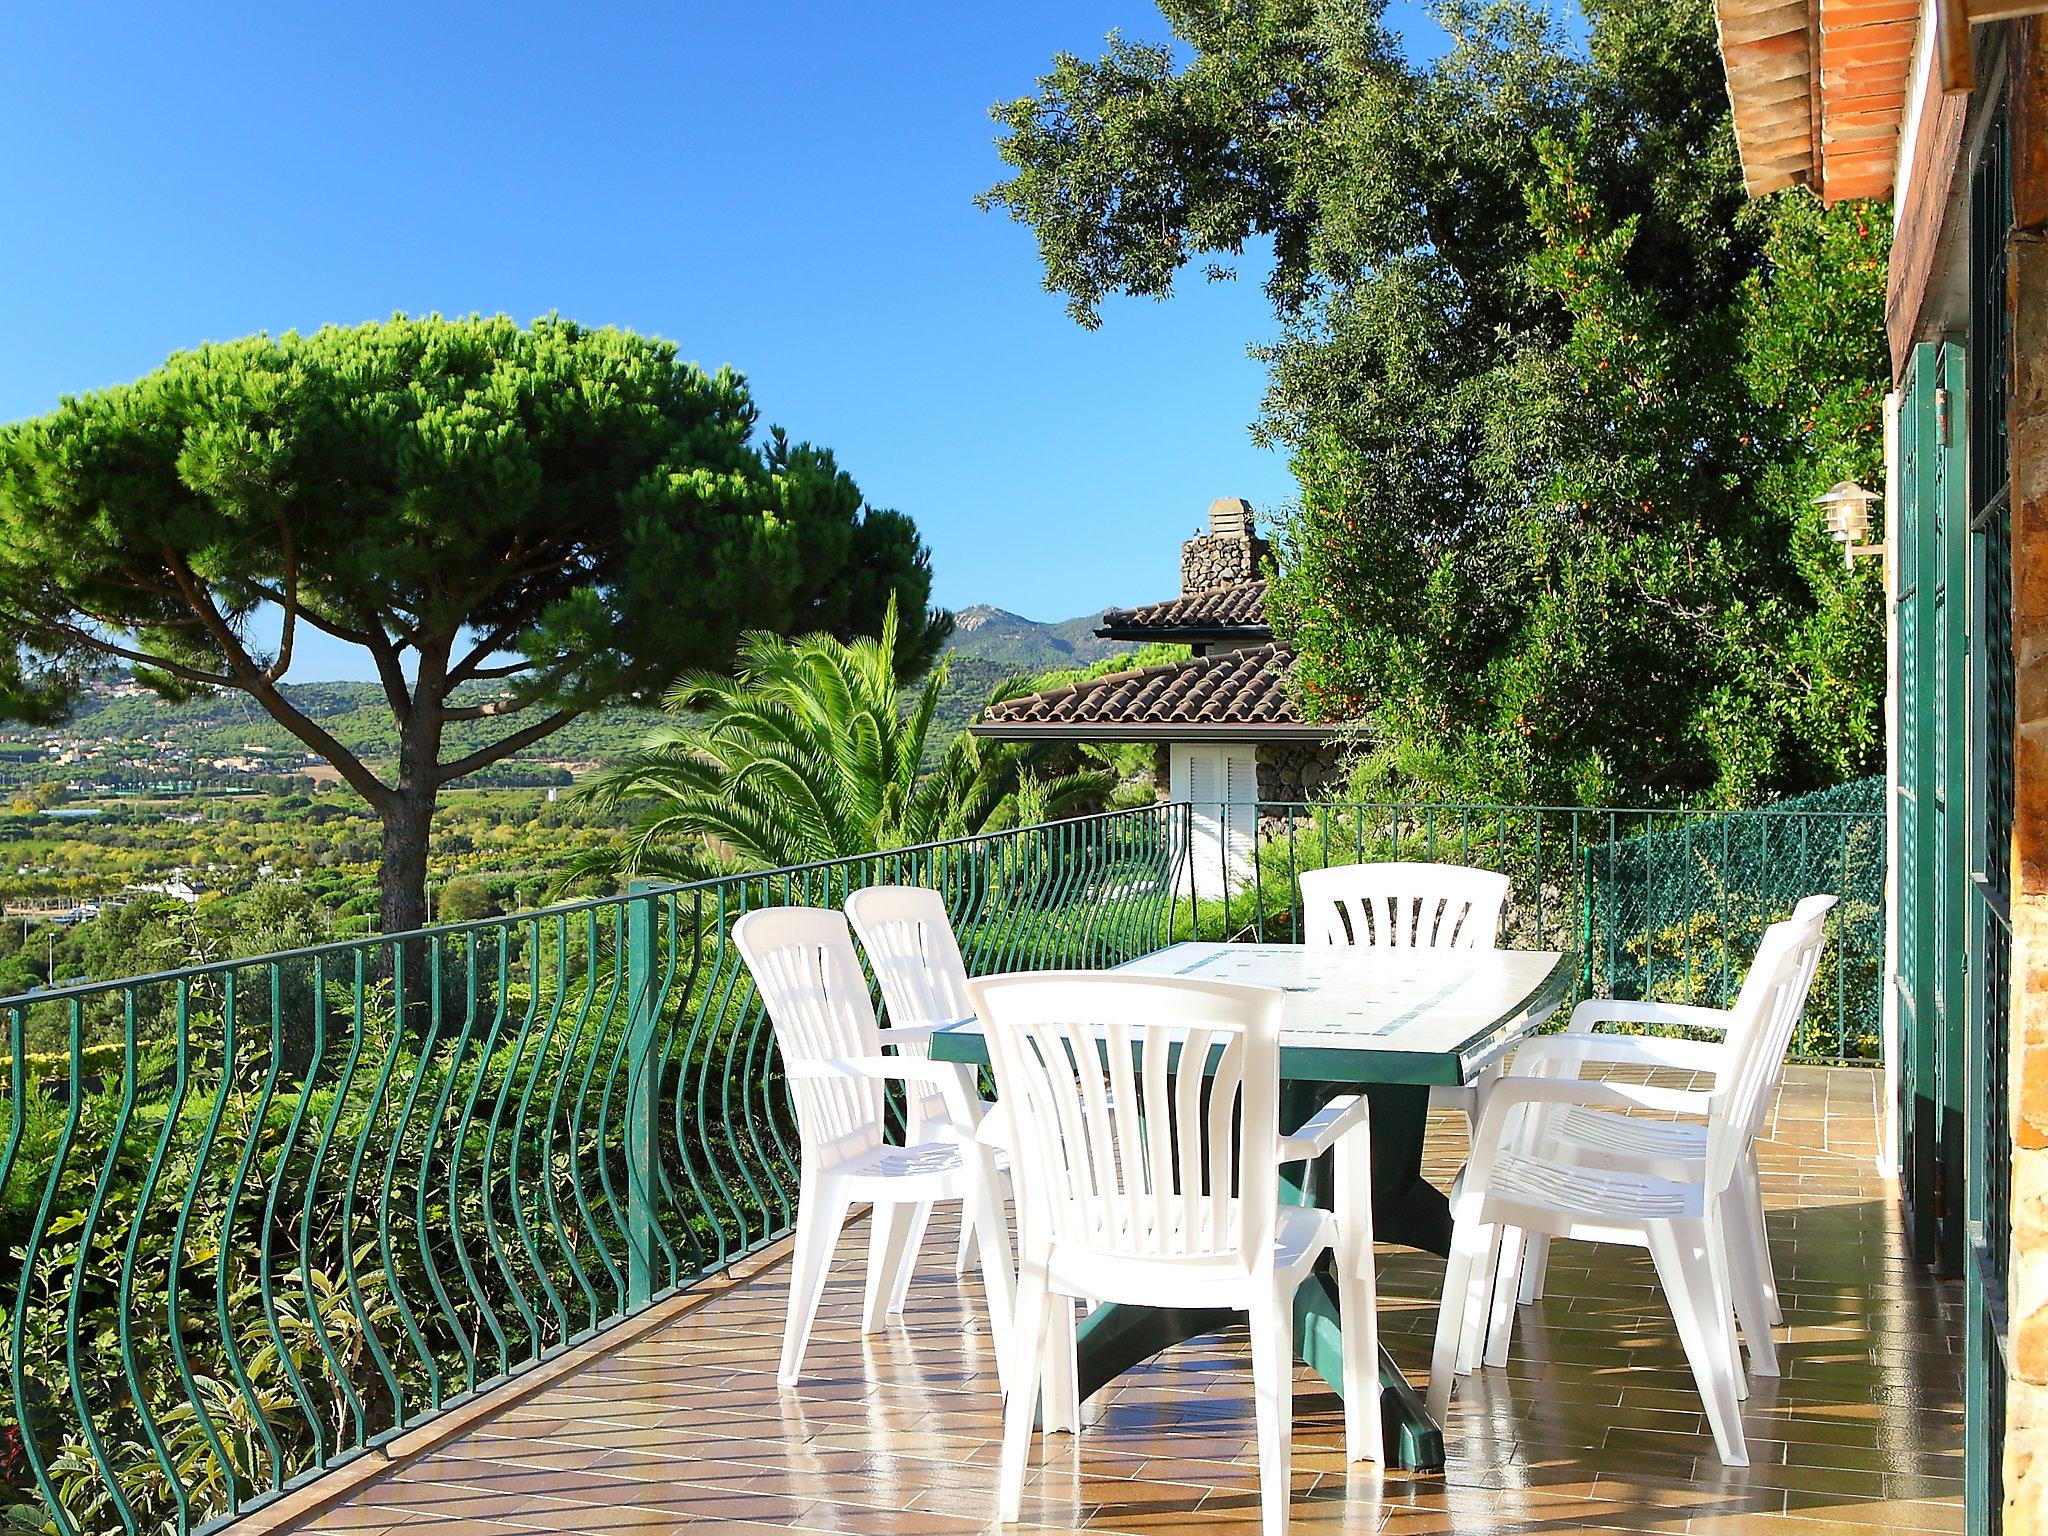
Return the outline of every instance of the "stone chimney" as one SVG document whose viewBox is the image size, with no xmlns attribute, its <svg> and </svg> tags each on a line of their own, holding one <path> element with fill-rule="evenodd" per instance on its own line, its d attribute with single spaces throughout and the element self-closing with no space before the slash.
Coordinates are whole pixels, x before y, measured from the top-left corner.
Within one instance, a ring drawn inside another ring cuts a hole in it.
<svg viewBox="0 0 2048 1536">
<path fill-rule="evenodd" d="M 1214 500 L 1209 509 L 1209 528 L 1184 543 L 1181 563 L 1182 595 L 1199 592 L 1257 578 L 1268 546 L 1255 532 L 1255 514 L 1249 503 L 1240 498 L 1228 497 Z"/>
</svg>

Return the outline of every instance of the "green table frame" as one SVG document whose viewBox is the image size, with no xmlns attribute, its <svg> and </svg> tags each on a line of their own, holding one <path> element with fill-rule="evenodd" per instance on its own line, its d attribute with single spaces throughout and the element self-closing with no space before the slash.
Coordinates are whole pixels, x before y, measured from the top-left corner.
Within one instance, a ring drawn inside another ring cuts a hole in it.
<svg viewBox="0 0 2048 1536">
<path fill-rule="evenodd" d="M 1541 1024 L 1567 999 L 1575 975 L 1576 957 L 1565 952 L 1520 1003 L 1447 1053 L 1319 1046 L 1291 1050 L 1282 1038 L 1280 1120 L 1283 1130 L 1299 1126 L 1334 1097 L 1363 1090 L 1372 1102 L 1374 1232 L 1377 1239 L 1447 1256 L 1452 1226 L 1448 1198 L 1421 1176 L 1430 1085 L 1466 1082 L 1472 1063 L 1495 1060 L 1516 1037 Z M 1243 1320 L 1231 1310 L 1113 1304 L 1096 1307 L 1080 1323 L 1076 1332 L 1079 1399 L 1085 1399 L 1126 1371 L 1173 1345 L 1219 1331 Z M 1446 1464 L 1442 1432 L 1383 1345 L 1379 1365 L 1388 1462 L 1408 1470 L 1439 1471 Z M 1335 1391 L 1342 1395 L 1339 1313 L 1326 1266 L 1299 1289 L 1295 1301 L 1295 1351 Z M 1332 1191 L 1332 1158 L 1327 1156 L 1283 1174 L 1283 1200 L 1328 1206 Z M 935 1034 L 931 1053 L 938 1059 L 986 1065 L 986 1044 L 969 1020 Z"/>
</svg>

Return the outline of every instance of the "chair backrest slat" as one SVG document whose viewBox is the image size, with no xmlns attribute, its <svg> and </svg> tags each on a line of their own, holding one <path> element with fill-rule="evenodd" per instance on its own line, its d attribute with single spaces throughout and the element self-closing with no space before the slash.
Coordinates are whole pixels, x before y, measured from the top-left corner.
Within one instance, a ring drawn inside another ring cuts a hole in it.
<svg viewBox="0 0 2048 1536">
<path fill-rule="evenodd" d="M 881 990 L 890 1026 L 909 1026 L 949 1022 L 971 1016 L 973 1006 L 967 995 L 967 972 L 944 899 L 937 890 L 917 886 L 891 885 L 868 887 L 850 894 L 845 904 L 845 911 L 860 939 Z"/>
<path fill-rule="evenodd" d="M 1731 1013 L 1709 1127 L 1707 1169 L 1709 1189 L 1719 1192 L 1733 1176 L 1741 1154 L 1761 1130 L 1826 943 L 1825 918 L 1837 899 L 1831 895 L 1803 899 L 1790 919 L 1772 925 L 1764 933 Z"/>
<path fill-rule="evenodd" d="M 836 910 L 780 906 L 745 914 L 733 926 L 733 938 L 750 970 L 785 1065 L 838 1058 L 872 1057 L 880 1054 L 879 1036 L 871 998 L 845 918 Z M 874 1079 L 796 1077 L 789 1083 L 806 1152 L 834 1161 L 882 1144 L 882 1086 Z"/>
<path fill-rule="evenodd" d="M 1107 1256 L 1143 1258 L 1235 1258 L 1249 1266 L 1270 1262 L 1277 1203 L 1279 1029 L 1283 994 L 1269 989 L 1179 978 L 1118 977 L 1097 972 L 1039 972 L 977 980 L 969 988 L 989 1047 L 1007 1120 L 1021 1235 L 1026 1245 L 1069 1245 Z"/>
<path fill-rule="evenodd" d="M 1311 945 L 1414 949 L 1495 948 L 1511 882 L 1505 874 L 1460 866 L 1418 862 L 1362 863 L 1300 873 L 1303 937 Z"/>
</svg>

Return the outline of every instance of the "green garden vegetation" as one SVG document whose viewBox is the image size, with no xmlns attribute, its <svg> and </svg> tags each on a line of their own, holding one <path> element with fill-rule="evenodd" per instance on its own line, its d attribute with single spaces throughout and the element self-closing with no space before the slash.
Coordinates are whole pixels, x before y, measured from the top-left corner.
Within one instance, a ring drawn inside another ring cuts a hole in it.
<svg viewBox="0 0 2048 1536">
<path fill-rule="evenodd" d="M 1302 497 L 1280 540 L 1269 614 L 1300 658 L 1294 691 L 1315 719 L 1363 718 L 1374 747 L 1360 788 L 1375 794 L 1498 801 L 1744 805 L 1874 772 L 1881 746 L 1882 614 L 1875 567 L 1847 574 L 1810 501 L 1835 479 L 1878 477 L 1888 215 L 1791 193 L 1745 206 L 1709 0 L 1586 0 L 1587 46 L 1572 46 L 1540 6 L 1448 0 L 1434 8 L 1452 44 L 1427 62 L 1403 54 L 1377 0 L 1161 0 L 1174 47 L 1119 40 L 1097 61 L 1063 54 L 1031 95 L 995 109 L 1012 175 L 983 199 L 1033 228 L 1049 287 L 1089 326 L 1112 295 L 1164 297 L 1189 267 L 1216 272 L 1255 240 L 1270 240 L 1275 325 L 1262 436 L 1291 454 Z"/>
<path fill-rule="evenodd" d="M 113 662 L 168 698 L 224 689 L 246 694 L 315 756 L 325 759 L 379 816 L 382 925 L 396 933 L 423 921 L 429 836 L 439 792 L 614 701 L 649 702 L 685 669 L 727 666 L 742 631 L 871 633 L 894 598 L 908 617 L 902 659 L 913 676 L 935 656 L 951 620 L 929 609 L 929 557 L 907 517 L 870 506 L 828 452 L 767 432 L 739 375 L 704 373 L 668 342 L 559 320 L 398 318 L 382 323 L 249 338 L 178 354 L 139 382 L 67 399 L 51 414 L 0 429 L 0 711 L 36 721 L 61 718 L 87 680 Z M 283 692 L 301 625 L 363 648 L 374 660 L 397 745 L 382 773 Z M 469 722 L 489 722 L 490 740 L 468 747 L 449 733 Z M 282 626 L 269 646 L 254 621 L 268 609 Z"/>
</svg>

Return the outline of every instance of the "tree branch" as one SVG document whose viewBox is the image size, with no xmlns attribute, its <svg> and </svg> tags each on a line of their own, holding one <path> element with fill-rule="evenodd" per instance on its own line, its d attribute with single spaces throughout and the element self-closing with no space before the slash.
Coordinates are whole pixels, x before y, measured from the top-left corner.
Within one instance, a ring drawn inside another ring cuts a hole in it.
<svg viewBox="0 0 2048 1536">
<path fill-rule="evenodd" d="M 437 765 L 437 784 L 444 784 L 501 760 L 559 730 L 582 714 L 581 710 L 559 710 L 487 746 L 454 761 Z"/>
<path fill-rule="evenodd" d="M 256 663 L 219 610 L 209 590 L 200 582 L 180 555 L 166 545 L 163 554 L 190 607 L 200 617 L 233 673 L 228 683 L 252 694 L 280 724 L 330 763 L 381 815 L 393 798 L 391 790 L 356 756 L 332 735 L 283 696 L 272 679 Z"/>
<path fill-rule="evenodd" d="M 196 685 L 211 687 L 238 687 L 237 680 L 231 676 L 209 673 L 163 657 L 125 647 L 72 624 L 53 619 L 44 619 L 52 630 L 101 653 L 169 674 Z"/>
<path fill-rule="evenodd" d="M 372 654 L 385 695 L 401 732 L 411 713 L 413 699 L 407 688 L 399 658 L 399 650 L 375 616 L 365 626 L 363 643 Z"/>
<path fill-rule="evenodd" d="M 539 700 L 533 698 L 501 697 L 488 700 L 478 704 L 447 707 L 442 711 L 442 718 L 447 721 L 465 721 L 505 717 L 528 709 Z"/>
<path fill-rule="evenodd" d="M 284 619 L 277 653 L 269 667 L 264 669 L 265 678 L 273 683 L 281 679 L 288 671 L 291 661 L 299 612 L 299 579 L 296 546 L 287 520 L 279 519 L 278 523 L 282 547 L 285 598 L 283 603 Z"/>
<path fill-rule="evenodd" d="M 491 680 L 518 675 L 538 669 L 538 664 L 530 660 L 523 659 L 519 662 L 495 667 L 478 667 L 468 674 L 469 679 L 478 681 Z"/>
<path fill-rule="evenodd" d="M 372 638 L 368 631 L 335 622 L 302 605 L 299 610 L 304 621 L 332 637 L 367 646 Z M 251 581 L 246 584 L 255 594 L 283 608 L 288 602 L 282 592 L 266 583 Z M 183 596 L 171 588 L 169 594 Z"/>
</svg>

